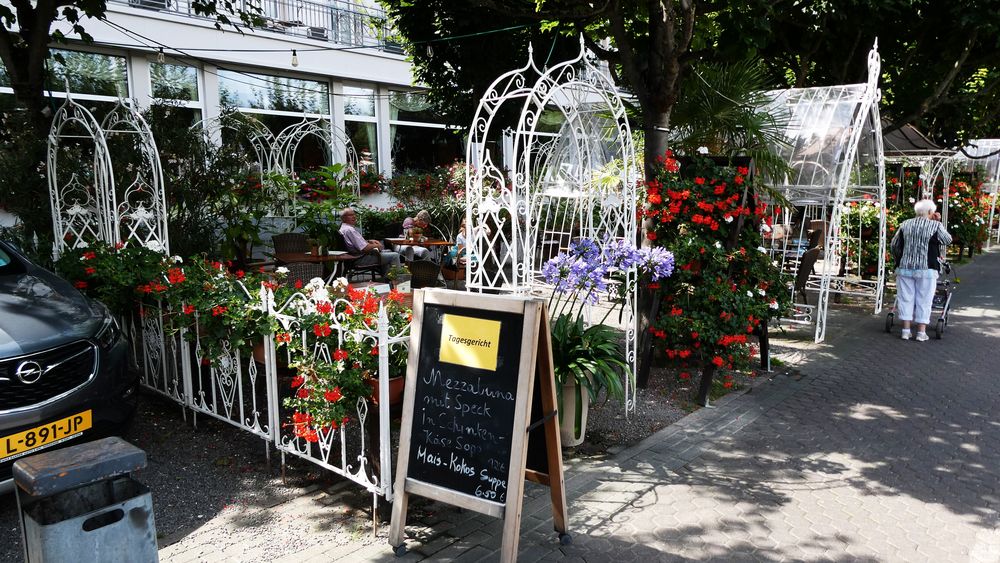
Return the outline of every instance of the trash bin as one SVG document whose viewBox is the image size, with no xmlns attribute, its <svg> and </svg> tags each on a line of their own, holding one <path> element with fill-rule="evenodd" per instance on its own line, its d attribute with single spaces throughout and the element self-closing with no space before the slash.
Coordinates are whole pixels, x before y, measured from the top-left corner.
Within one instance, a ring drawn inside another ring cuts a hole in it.
<svg viewBox="0 0 1000 563">
<path fill-rule="evenodd" d="M 130 473 L 146 466 L 146 456 L 144 451 L 118 438 L 106 438 L 95 441 L 27 457 L 15 462 L 13 469 L 26 561 L 32 563 L 88 560 L 106 562 L 143 562 L 158 561 L 156 538 L 151 496 L 148 488 L 131 478 Z"/>
</svg>

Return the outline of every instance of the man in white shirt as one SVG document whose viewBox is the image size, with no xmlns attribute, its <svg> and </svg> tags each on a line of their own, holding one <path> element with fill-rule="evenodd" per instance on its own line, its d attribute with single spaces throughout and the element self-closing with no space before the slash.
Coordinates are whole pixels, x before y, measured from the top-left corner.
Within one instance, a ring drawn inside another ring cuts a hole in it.
<svg viewBox="0 0 1000 563">
<path fill-rule="evenodd" d="M 342 224 L 339 230 L 345 241 L 345 250 L 354 255 L 363 255 L 356 264 L 362 266 L 380 263 L 383 277 L 392 266 L 400 264 L 400 257 L 398 253 L 384 250 L 382 243 L 376 240 L 366 240 L 356 227 L 357 213 L 351 208 L 345 208 L 340 213 Z"/>
</svg>

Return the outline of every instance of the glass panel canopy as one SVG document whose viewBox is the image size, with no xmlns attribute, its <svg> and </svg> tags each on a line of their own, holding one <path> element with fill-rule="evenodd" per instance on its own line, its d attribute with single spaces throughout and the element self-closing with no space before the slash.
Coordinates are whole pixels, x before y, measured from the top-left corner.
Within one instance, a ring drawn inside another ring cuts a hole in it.
<svg viewBox="0 0 1000 563">
<path fill-rule="evenodd" d="M 772 91 L 767 94 L 772 100 L 767 109 L 779 123 L 786 123 L 785 134 L 787 144 L 774 147 L 791 168 L 787 178 L 772 180 L 775 187 L 798 191 L 806 190 L 828 193 L 835 187 L 843 166 L 855 167 L 855 163 L 843 162 L 854 128 L 860 126 L 870 133 L 861 137 L 853 178 L 863 184 L 867 184 L 871 175 L 864 171 L 874 165 L 876 157 L 870 138 L 871 124 L 869 119 L 857 119 L 866 91 L 866 84 L 850 85 Z"/>
</svg>

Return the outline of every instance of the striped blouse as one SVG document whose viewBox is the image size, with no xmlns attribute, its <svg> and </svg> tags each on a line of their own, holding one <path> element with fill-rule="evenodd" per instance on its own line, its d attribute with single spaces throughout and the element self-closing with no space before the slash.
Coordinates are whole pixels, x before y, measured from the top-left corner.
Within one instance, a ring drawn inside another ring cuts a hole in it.
<svg viewBox="0 0 1000 563">
<path fill-rule="evenodd" d="M 952 242 L 952 238 L 941 223 L 924 217 L 916 217 L 904 221 L 897 230 L 892 240 L 891 247 L 893 255 L 897 258 L 897 270 L 919 270 L 936 269 L 931 266 L 928 247 L 932 237 L 936 234 L 940 245 L 947 245 Z"/>
</svg>

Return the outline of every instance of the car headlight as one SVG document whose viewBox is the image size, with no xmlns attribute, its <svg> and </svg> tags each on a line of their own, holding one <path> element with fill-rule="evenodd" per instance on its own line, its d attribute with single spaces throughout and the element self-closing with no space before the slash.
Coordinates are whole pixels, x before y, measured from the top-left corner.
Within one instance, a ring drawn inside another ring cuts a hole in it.
<svg viewBox="0 0 1000 563">
<path fill-rule="evenodd" d="M 113 314 L 104 308 L 104 316 L 101 326 L 94 337 L 94 341 L 103 349 L 109 349 L 113 347 L 120 337 L 122 333 L 121 327 Z"/>
</svg>

